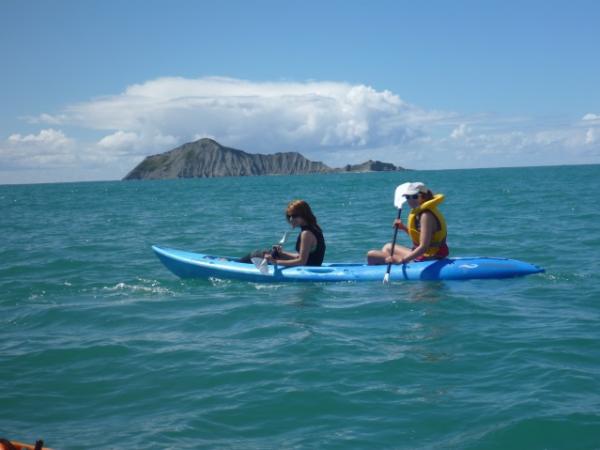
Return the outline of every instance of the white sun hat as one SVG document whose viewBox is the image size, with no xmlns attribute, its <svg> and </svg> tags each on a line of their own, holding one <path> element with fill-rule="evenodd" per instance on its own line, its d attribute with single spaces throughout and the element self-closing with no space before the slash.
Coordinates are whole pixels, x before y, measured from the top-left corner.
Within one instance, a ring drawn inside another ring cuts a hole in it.
<svg viewBox="0 0 600 450">
<path fill-rule="evenodd" d="M 424 183 L 420 182 L 414 182 L 410 183 L 407 183 L 404 190 L 404 195 L 414 195 L 420 193 L 427 193 L 429 190 Z"/>
</svg>

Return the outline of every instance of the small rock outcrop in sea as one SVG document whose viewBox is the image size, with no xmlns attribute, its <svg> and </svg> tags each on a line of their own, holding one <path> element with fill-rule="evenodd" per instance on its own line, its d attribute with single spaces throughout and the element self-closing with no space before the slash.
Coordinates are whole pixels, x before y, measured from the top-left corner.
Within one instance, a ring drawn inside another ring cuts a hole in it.
<svg viewBox="0 0 600 450">
<path fill-rule="evenodd" d="M 363 163 L 354 165 L 347 165 L 343 168 L 338 170 L 345 172 L 371 172 L 390 171 L 407 170 L 403 168 L 395 166 L 394 164 L 377 161 L 369 160 Z"/>
<path fill-rule="evenodd" d="M 320 162 L 310 161 L 302 155 L 296 152 L 277 153 L 268 155 L 262 154 L 252 154 L 223 146 L 211 139 L 205 138 L 186 144 L 164 153 L 147 157 L 123 178 L 126 180 L 190 178 L 202 178 L 231 176 L 282 175 L 341 172 L 357 172 L 388 170 L 404 170 L 393 165 L 376 161 L 368 161 L 362 164 L 354 166 L 349 165 L 342 169 L 334 169 Z"/>
</svg>

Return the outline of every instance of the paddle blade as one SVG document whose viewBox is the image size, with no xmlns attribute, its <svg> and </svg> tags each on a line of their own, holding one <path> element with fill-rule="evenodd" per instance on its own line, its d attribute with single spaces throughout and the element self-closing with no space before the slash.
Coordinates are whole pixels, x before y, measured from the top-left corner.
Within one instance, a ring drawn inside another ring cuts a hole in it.
<svg viewBox="0 0 600 450">
<path fill-rule="evenodd" d="M 289 234 L 289 231 L 285 231 L 283 235 L 279 242 L 279 245 L 283 246 L 286 242 Z"/>
<path fill-rule="evenodd" d="M 255 267 L 259 270 L 261 274 L 267 274 L 269 273 L 268 264 L 267 260 L 264 258 L 256 257 L 252 257 L 251 260 Z"/>
<path fill-rule="evenodd" d="M 407 182 L 400 185 L 396 187 L 394 199 L 394 204 L 396 208 L 402 208 L 403 204 L 405 203 L 406 199 L 404 196 L 405 192 L 406 194 L 406 189 L 408 188 L 411 183 Z"/>
<path fill-rule="evenodd" d="M 389 277 L 390 275 L 387 271 L 386 274 L 384 276 L 383 280 L 383 284 L 385 285 L 389 284 Z"/>
</svg>

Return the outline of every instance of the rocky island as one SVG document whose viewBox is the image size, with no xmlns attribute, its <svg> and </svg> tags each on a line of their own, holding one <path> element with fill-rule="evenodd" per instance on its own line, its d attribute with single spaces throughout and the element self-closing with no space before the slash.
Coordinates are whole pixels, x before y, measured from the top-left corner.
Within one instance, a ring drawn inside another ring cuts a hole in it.
<svg viewBox="0 0 600 450">
<path fill-rule="evenodd" d="M 388 171 L 405 170 L 392 164 L 378 161 L 369 161 L 356 165 L 348 165 L 343 168 L 331 168 L 321 162 L 310 161 L 298 152 L 289 152 L 270 154 L 252 154 L 239 150 L 223 146 L 211 139 L 204 138 L 197 141 L 188 143 L 164 153 L 147 157 L 123 178 L 126 180 L 221 177 L 228 176 L 279 175 L 288 175 L 318 173 L 349 172 Z"/>
</svg>

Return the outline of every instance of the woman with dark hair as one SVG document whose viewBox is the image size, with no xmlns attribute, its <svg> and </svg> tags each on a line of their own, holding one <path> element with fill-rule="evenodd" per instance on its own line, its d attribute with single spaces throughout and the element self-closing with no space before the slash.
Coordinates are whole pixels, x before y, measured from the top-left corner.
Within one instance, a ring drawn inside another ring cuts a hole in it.
<svg viewBox="0 0 600 450">
<path fill-rule="evenodd" d="M 445 219 L 437 207 L 444 200 L 444 196 L 440 194 L 434 196 L 432 192 L 421 182 L 408 183 L 404 195 L 411 209 L 408 218 L 408 226 L 404 225 L 400 218 L 395 220 L 394 226 L 406 232 L 410 237 L 413 244 L 412 249 L 395 244 L 393 256 L 391 253 L 392 243 L 385 244 L 381 250 L 370 250 L 367 254 L 367 260 L 369 265 L 392 264 L 405 264 L 412 260 L 419 261 L 444 258 L 450 254 L 446 243 L 447 231 Z"/>
<path fill-rule="evenodd" d="M 295 248 L 297 253 L 293 253 L 284 251 L 281 246 L 275 246 L 274 252 L 264 255 L 268 262 L 282 266 L 320 266 L 323 261 L 326 247 L 322 231 L 308 203 L 303 200 L 294 200 L 289 203 L 286 209 L 286 219 L 293 228 L 300 227 L 301 231 L 298 237 Z"/>
</svg>

